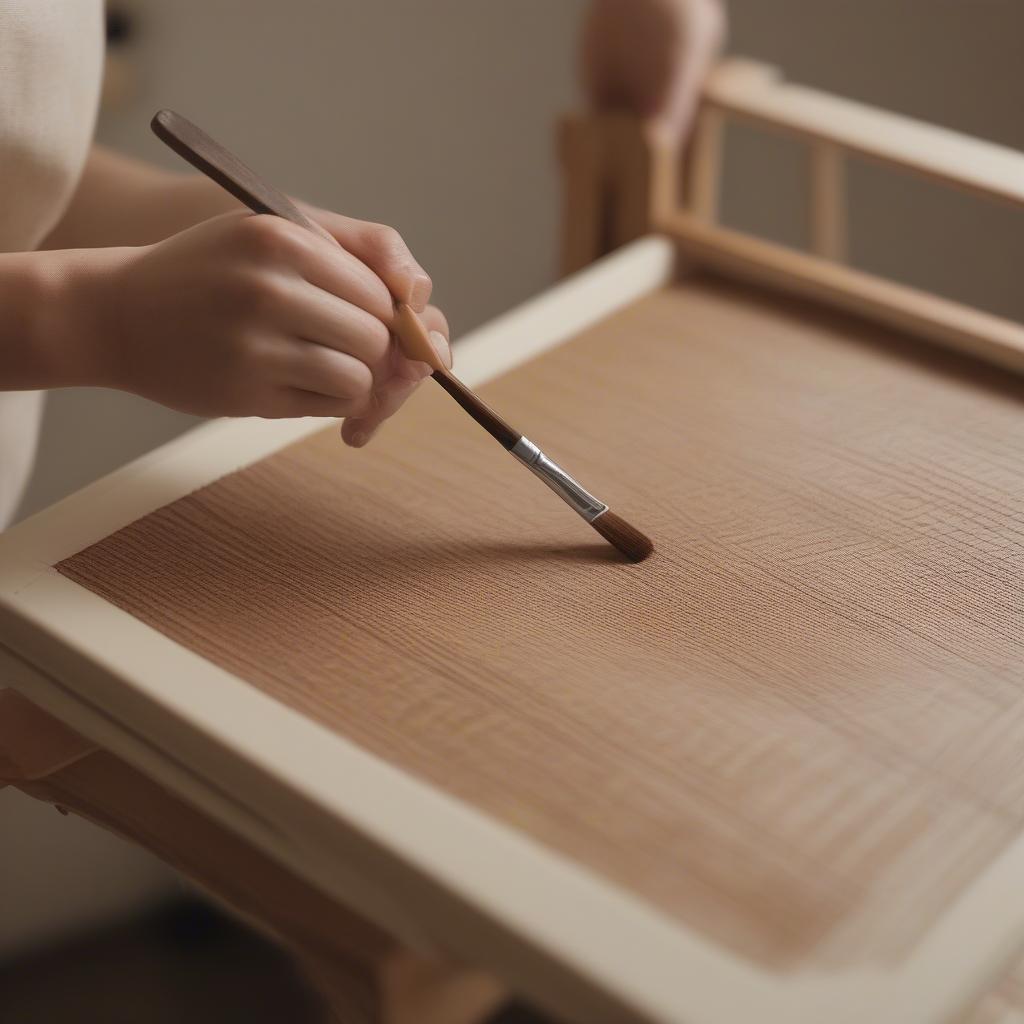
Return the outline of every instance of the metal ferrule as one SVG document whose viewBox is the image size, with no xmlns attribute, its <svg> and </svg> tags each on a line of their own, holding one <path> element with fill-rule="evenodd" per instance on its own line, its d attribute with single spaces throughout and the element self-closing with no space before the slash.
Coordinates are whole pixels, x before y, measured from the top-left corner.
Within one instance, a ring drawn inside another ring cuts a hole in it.
<svg viewBox="0 0 1024 1024">
<path fill-rule="evenodd" d="M 587 521 L 591 522 L 608 509 L 607 505 L 601 502 L 588 492 L 551 460 L 534 444 L 524 436 L 520 438 L 511 450 L 513 455 Z"/>
</svg>

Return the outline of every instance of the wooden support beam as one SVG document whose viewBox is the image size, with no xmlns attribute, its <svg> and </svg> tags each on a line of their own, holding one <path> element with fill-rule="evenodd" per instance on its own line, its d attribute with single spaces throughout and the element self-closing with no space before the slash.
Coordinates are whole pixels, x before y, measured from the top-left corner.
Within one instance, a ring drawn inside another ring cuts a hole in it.
<svg viewBox="0 0 1024 1024">
<path fill-rule="evenodd" d="M 653 231 L 654 226 L 678 206 L 678 179 L 679 155 L 675 148 L 655 139 L 640 120 L 625 113 L 566 116 L 560 126 L 559 146 L 563 172 L 563 243 L 561 264 L 564 275 L 575 272 L 600 257 Z"/>
<path fill-rule="evenodd" d="M 662 223 L 662 230 L 678 243 L 682 253 L 697 264 L 714 268 L 734 278 L 750 281 L 870 318 L 1019 374 L 1024 374 L 1024 325 L 910 287 L 722 227 L 704 223 L 689 213 L 677 213 Z"/>
<path fill-rule="evenodd" d="M 292 950 L 326 1000 L 339 1024 L 479 1024 L 503 999 L 502 987 L 487 974 L 456 967 L 410 952 L 378 928 L 334 902 L 277 863 L 114 756 L 100 750 L 43 778 L 16 783 L 22 792 L 80 816 L 145 847 L 246 920 L 282 940 Z"/>
<path fill-rule="evenodd" d="M 845 176 L 845 161 L 842 151 L 835 144 L 827 142 L 817 142 L 810 148 L 810 169 L 809 214 L 811 251 L 827 259 L 839 262 L 845 262 L 848 247 L 846 209 Z"/>
</svg>

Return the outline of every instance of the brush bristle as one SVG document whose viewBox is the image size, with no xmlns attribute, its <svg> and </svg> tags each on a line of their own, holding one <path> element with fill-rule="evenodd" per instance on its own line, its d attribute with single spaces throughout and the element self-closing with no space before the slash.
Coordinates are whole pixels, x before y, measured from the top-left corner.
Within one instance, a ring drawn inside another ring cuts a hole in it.
<svg viewBox="0 0 1024 1024">
<path fill-rule="evenodd" d="M 591 521 L 591 525 L 610 543 L 632 562 L 641 562 L 653 553 L 654 545 L 649 538 L 609 509 Z"/>
</svg>

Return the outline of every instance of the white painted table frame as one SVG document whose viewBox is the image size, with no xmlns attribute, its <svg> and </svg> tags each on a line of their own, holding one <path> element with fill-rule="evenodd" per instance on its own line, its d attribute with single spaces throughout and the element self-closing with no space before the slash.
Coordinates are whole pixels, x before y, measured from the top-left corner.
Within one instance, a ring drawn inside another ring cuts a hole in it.
<svg viewBox="0 0 1024 1024">
<path fill-rule="evenodd" d="M 953 902 L 904 962 L 890 969 L 801 970 L 781 975 L 759 969 L 702 938 L 633 895 L 360 749 L 179 645 L 56 572 L 53 565 L 142 516 L 325 426 L 320 421 L 232 421 L 200 427 L 0 536 L 0 679 L 286 866 L 303 879 L 413 947 L 486 968 L 565 1019 L 587 1023 L 734 1024 L 752 1019 L 772 1024 L 930 1024 L 951 1019 L 978 998 L 1024 943 L 1024 837 L 1017 840 Z M 457 349 L 459 373 L 477 385 L 546 350 L 676 276 L 678 247 L 691 260 L 863 313 L 1019 369 L 1024 334 L 1014 325 L 810 256 L 739 236 L 710 223 L 707 196 L 687 210 L 670 203 L 679 154 L 653 150 L 634 125 L 618 121 L 613 130 L 622 147 L 610 171 L 622 196 L 618 236 L 654 226 L 671 237 L 642 239 L 464 339 Z M 709 106 L 779 120 L 814 137 L 828 124 L 799 123 L 793 98 L 729 64 L 708 83 Z M 1020 201 L 1004 175 L 1024 174 L 1024 156 L 1002 152 L 966 180 L 963 165 L 949 172 L 964 184 Z M 585 222 L 593 189 L 569 210 L 577 222 L 576 259 L 599 233 Z M 563 136 L 567 158 L 600 159 L 577 124 Z M 698 183 L 712 181 L 713 148 L 692 153 Z M 983 144 L 959 138 L 949 153 L 986 155 Z M 905 161 L 922 151 L 902 153 L 891 135 L 881 156 Z M 818 232 L 825 248 L 840 235 L 835 224 Z M 849 147 L 852 138 L 838 135 L 827 143 Z"/>
<path fill-rule="evenodd" d="M 1013 899 L 1024 876 L 1024 839 L 1019 841 L 955 902 L 899 969 L 774 975 L 743 962 L 606 881 L 385 763 L 194 654 L 56 572 L 52 565 L 147 513 L 318 429 L 321 421 L 231 421 L 203 426 L 27 521 L 0 537 L 0 627 L 3 681 L 279 860 L 321 890 L 416 948 L 485 967 L 569 1020 L 723 1024 L 752 1019 L 790 1024 L 867 1021 L 912 1024 L 943 1020 L 971 1002 L 1024 939 L 1024 906 Z M 543 351 L 673 278 L 676 249 L 667 239 L 641 240 L 465 339 L 457 354 L 466 381 L 478 384 Z"/>
</svg>

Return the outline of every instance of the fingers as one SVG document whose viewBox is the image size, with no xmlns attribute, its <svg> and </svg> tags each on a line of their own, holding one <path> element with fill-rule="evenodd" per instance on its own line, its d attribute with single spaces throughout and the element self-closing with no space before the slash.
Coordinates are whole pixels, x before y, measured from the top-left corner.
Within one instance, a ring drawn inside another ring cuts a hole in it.
<svg viewBox="0 0 1024 1024">
<path fill-rule="evenodd" d="M 342 439 L 352 447 L 361 447 L 367 443 L 385 420 L 394 414 L 430 373 L 430 368 L 424 363 L 411 361 L 404 358 L 395 345 L 391 375 L 385 383 L 376 387 L 372 401 L 366 412 L 348 417 L 342 427 Z M 451 367 L 451 352 L 447 337 L 448 327 L 446 319 L 442 313 L 434 307 L 428 307 L 421 316 L 430 333 L 431 341 L 446 366 Z"/>
<path fill-rule="evenodd" d="M 409 303 L 417 312 L 424 311 L 433 287 L 430 278 L 413 256 L 399 232 L 390 226 L 357 220 L 324 210 L 310 210 L 311 214 L 347 251 L 360 260 L 382 280 L 396 300 Z"/>
<path fill-rule="evenodd" d="M 393 302 L 390 292 L 380 277 L 354 254 L 307 229 L 274 216 L 256 215 L 244 219 L 238 226 L 238 242 L 244 259 L 246 255 L 260 268 L 274 268 L 297 274 L 307 282 L 366 311 L 386 324 L 390 324 L 393 313 Z"/>
<path fill-rule="evenodd" d="M 367 412 L 373 404 L 374 378 L 369 366 L 350 354 L 310 342 L 296 342 L 291 346 L 281 378 L 283 384 L 293 389 L 319 395 L 332 400 L 337 411 L 324 414 L 345 416 Z"/>
<path fill-rule="evenodd" d="M 278 326 L 288 335 L 348 354 L 366 364 L 378 385 L 386 383 L 392 376 L 397 375 L 419 380 L 429 371 L 425 365 L 401 357 L 401 350 L 384 324 L 364 310 L 300 281 L 285 281 L 279 295 L 281 306 L 275 318 Z M 436 336 L 431 340 L 445 366 L 451 368 L 451 352 L 447 342 L 448 324 L 443 313 L 435 307 L 428 307 L 420 316 L 427 330 Z"/>
<path fill-rule="evenodd" d="M 341 418 L 347 415 L 348 402 L 345 400 L 299 389 L 286 389 L 281 392 L 278 406 L 273 414 L 273 418 L 297 418 L 306 417 L 329 418 Z"/>
<path fill-rule="evenodd" d="M 342 425 L 341 434 L 343 441 L 352 447 L 363 447 L 368 443 L 384 421 L 395 413 L 418 387 L 421 381 L 397 378 L 386 387 L 375 393 L 373 406 L 371 412 L 358 417 L 353 416 L 347 417 Z"/>
<path fill-rule="evenodd" d="M 438 354 L 447 368 L 451 370 L 453 363 L 453 358 L 449 342 L 450 331 L 447 319 L 441 310 L 434 306 L 428 306 L 424 311 L 420 313 L 420 317 L 431 336 L 431 340 Z"/>
<path fill-rule="evenodd" d="M 393 414 L 431 371 L 427 364 L 406 359 L 390 336 L 395 297 L 417 308 L 443 364 L 451 367 L 447 320 L 439 310 L 425 305 L 432 284 L 395 230 L 320 211 L 310 211 L 339 244 L 278 218 L 254 216 L 242 230 L 243 250 L 249 252 L 257 266 L 278 270 L 260 277 L 259 318 L 271 317 L 288 342 L 265 349 L 278 366 L 279 385 L 266 415 L 347 417 L 342 436 L 355 447 L 366 443 L 383 421 Z"/>
<path fill-rule="evenodd" d="M 264 415 L 349 417 L 343 437 L 357 446 L 365 444 L 383 421 L 393 415 L 431 370 L 427 364 L 407 359 L 382 323 L 370 314 L 298 279 L 280 281 L 273 290 L 275 301 L 264 309 L 276 325 L 276 334 L 263 338 L 254 349 L 256 377 L 268 376 L 277 382 L 277 390 Z M 421 314 L 430 338 L 445 366 L 452 365 L 445 316 L 432 306 Z"/>
<path fill-rule="evenodd" d="M 306 281 L 341 299 L 356 305 L 387 325 L 391 323 L 394 309 L 392 295 L 385 283 L 371 267 L 360 260 L 355 254 L 334 246 L 306 230 L 310 258 L 301 262 L 296 268 Z"/>
<path fill-rule="evenodd" d="M 387 375 L 392 344 L 390 332 L 382 321 L 358 306 L 338 298 L 303 281 L 292 282 L 294 294 L 288 308 L 282 312 L 280 326 L 286 333 L 324 347 L 348 354 L 366 365 L 376 378 L 383 380 Z"/>
</svg>

